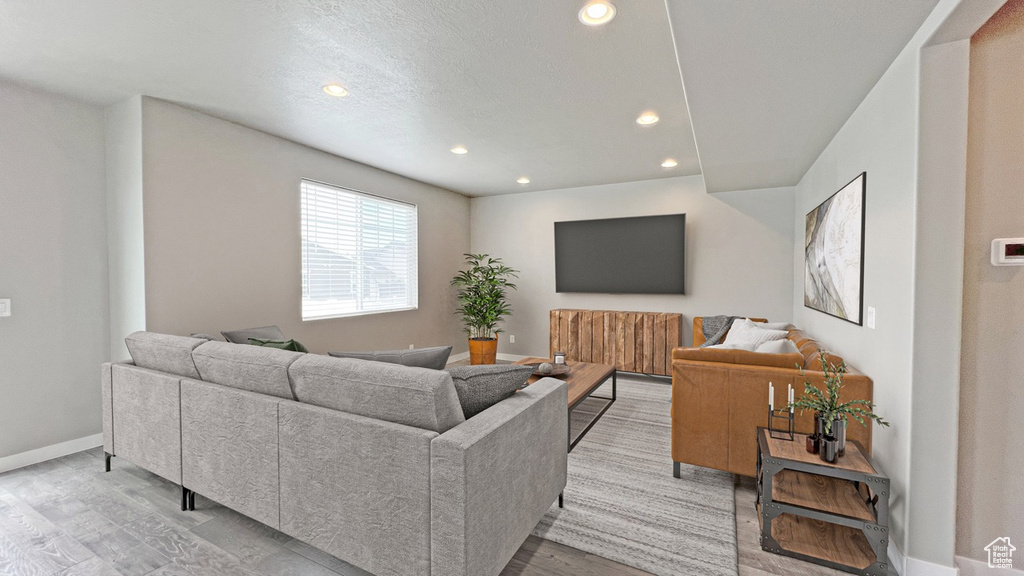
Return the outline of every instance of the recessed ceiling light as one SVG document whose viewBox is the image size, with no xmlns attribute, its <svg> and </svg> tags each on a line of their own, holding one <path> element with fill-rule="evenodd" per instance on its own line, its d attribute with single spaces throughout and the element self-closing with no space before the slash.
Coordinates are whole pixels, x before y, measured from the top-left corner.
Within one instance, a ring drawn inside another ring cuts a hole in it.
<svg viewBox="0 0 1024 576">
<path fill-rule="evenodd" d="M 636 119 L 636 123 L 643 126 L 649 126 L 657 123 L 660 119 L 655 112 L 651 111 L 645 111 Z"/>
<path fill-rule="evenodd" d="M 524 176 L 517 179 L 517 183 L 522 184 L 528 184 L 530 183 L 530 179 Z"/>
<path fill-rule="evenodd" d="M 328 94 L 335 97 L 345 97 L 348 93 L 347 89 L 338 84 L 333 83 L 323 86 L 323 91 Z"/>
<path fill-rule="evenodd" d="M 667 159 L 661 163 L 661 166 L 665 168 L 672 168 L 678 166 L 678 162 L 675 159 L 669 158 Z"/>
<path fill-rule="evenodd" d="M 459 146 L 453 147 L 450 151 L 455 154 L 458 155 L 464 155 L 468 153 L 468 149 L 463 146 Z"/>
<path fill-rule="evenodd" d="M 590 26 L 596 26 L 605 24 L 613 19 L 616 11 L 614 6 L 610 2 L 603 0 L 594 0 L 586 4 L 579 12 L 579 20 L 584 24 Z"/>
</svg>

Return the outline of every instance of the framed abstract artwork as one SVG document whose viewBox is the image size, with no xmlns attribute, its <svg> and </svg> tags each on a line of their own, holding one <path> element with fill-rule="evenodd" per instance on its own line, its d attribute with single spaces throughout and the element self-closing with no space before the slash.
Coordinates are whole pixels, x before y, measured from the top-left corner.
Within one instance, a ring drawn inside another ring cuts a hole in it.
<svg viewBox="0 0 1024 576">
<path fill-rule="evenodd" d="M 805 255 L 804 300 L 805 306 L 848 321 L 858 325 L 862 325 L 864 253 L 864 209 L 866 193 L 866 172 L 863 172 L 806 215 L 805 228 Z"/>
</svg>

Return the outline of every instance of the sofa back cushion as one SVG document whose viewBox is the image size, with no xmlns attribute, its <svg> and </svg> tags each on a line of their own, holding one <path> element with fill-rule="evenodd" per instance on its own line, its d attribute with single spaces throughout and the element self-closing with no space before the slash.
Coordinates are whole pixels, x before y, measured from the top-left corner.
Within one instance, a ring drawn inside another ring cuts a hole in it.
<svg viewBox="0 0 1024 576">
<path fill-rule="evenodd" d="M 703 323 L 704 317 L 694 317 L 693 324 L 693 347 L 698 347 L 706 341 L 706 339 L 703 333 Z M 754 322 L 767 322 L 767 319 L 763 318 L 748 318 Z M 724 341 L 728 334 L 728 330 L 720 341 Z"/>
<path fill-rule="evenodd" d="M 442 433 L 466 420 L 451 377 L 447 372 L 365 360 L 314 355 L 306 355 L 293 362 L 289 368 L 296 399 L 301 402 Z"/>
<path fill-rule="evenodd" d="M 235 388 L 288 399 L 294 399 L 288 371 L 289 366 L 305 354 L 273 348 L 235 344 L 225 342 L 209 341 L 196 348 L 192 354 L 198 373 L 197 379 Z"/>
<path fill-rule="evenodd" d="M 202 339 L 140 331 L 131 334 L 125 338 L 126 345 L 135 365 L 145 368 L 191 378 L 198 378 L 199 374 L 192 357 L 192 352 L 207 341 Z"/>
<path fill-rule="evenodd" d="M 796 344 L 804 358 L 803 366 L 805 370 L 814 371 L 823 371 L 820 356 L 820 352 L 821 348 L 818 342 L 812 338 L 803 331 L 798 329 L 794 329 L 789 331 L 787 338 Z M 838 367 L 843 361 L 843 358 L 830 352 L 826 352 L 826 361 Z"/>
</svg>

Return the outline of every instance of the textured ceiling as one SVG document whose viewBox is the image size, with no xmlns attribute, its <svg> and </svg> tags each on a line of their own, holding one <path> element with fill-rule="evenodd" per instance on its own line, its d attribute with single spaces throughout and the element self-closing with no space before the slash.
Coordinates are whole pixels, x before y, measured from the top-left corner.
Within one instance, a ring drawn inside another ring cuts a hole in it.
<svg viewBox="0 0 1024 576">
<path fill-rule="evenodd" d="M 823 0 L 745 1 L 667 0 L 680 66 L 707 190 L 713 192 L 795 185 L 923 23 L 938 0 Z"/>
<path fill-rule="evenodd" d="M 376 1 L 274 0 L 177 0 L 166 2 L 127 0 L 3 0 L 0 4 L 0 77 L 106 105 L 138 93 L 161 98 L 354 160 L 472 196 L 649 179 L 700 173 L 664 2 L 650 0 L 617 0 L 618 16 L 604 28 L 585 27 L 576 18 L 583 1 L 548 0 Z M 351 94 L 339 100 L 324 95 L 320 86 L 339 81 Z M 647 108 L 659 112 L 661 123 L 645 129 L 634 121 Z M 465 145 L 470 153 L 460 157 L 448 152 L 455 145 Z M 667 156 L 680 161 L 674 170 L 659 166 Z M 517 185 L 516 178 L 526 175 L 533 183 Z"/>
<path fill-rule="evenodd" d="M 794 185 L 799 180 L 931 11 L 938 0 L 614 0 L 618 16 L 606 27 L 585 27 L 576 18 L 584 0 L 425 0 L 267 0 L 247 2 L 242 0 L 1 0 L 0 5 L 0 77 L 105 105 L 139 93 L 164 99 L 373 166 L 473 196 L 622 182 L 702 173 L 709 192 Z M 351 94 L 342 100 L 325 96 L 320 87 L 331 81 L 343 84 Z M 657 110 L 662 122 L 645 129 L 634 122 L 640 111 Z M 467 146 L 469 154 L 459 157 L 448 152 L 455 145 Z M 659 165 L 668 156 L 680 161 L 672 170 Z M 529 185 L 516 184 L 520 175 L 532 179 Z"/>
</svg>

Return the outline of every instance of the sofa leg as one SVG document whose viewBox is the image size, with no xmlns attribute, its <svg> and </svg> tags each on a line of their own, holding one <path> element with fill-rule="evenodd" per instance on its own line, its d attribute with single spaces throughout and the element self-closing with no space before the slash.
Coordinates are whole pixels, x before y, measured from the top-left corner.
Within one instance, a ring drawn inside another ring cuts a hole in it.
<svg viewBox="0 0 1024 576">
<path fill-rule="evenodd" d="M 564 508 L 564 506 L 563 493 L 560 493 L 558 497 L 558 507 L 560 508 Z"/>
<path fill-rule="evenodd" d="M 674 478 L 681 478 L 681 466 L 680 462 L 676 461 L 673 461 L 673 474 Z"/>
<path fill-rule="evenodd" d="M 111 462 L 112 454 L 105 452 L 104 451 L 105 459 L 105 472 L 110 472 L 111 470 Z"/>
<path fill-rule="evenodd" d="M 190 511 L 194 511 L 195 509 L 195 497 L 196 493 L 195 492 L 190 490 L 189 492 L 189 496 L 188 507 Z"/>
<path fill-rule="evenodd" d="M 188 507 L 190 491 L 182 485 L 181 490 L 181 511 L 187 511 Z"/>
</svg>

